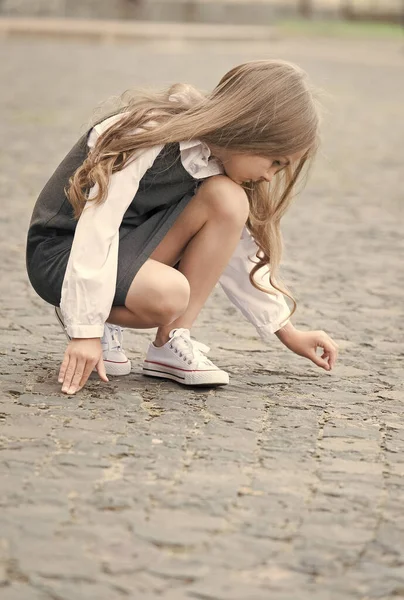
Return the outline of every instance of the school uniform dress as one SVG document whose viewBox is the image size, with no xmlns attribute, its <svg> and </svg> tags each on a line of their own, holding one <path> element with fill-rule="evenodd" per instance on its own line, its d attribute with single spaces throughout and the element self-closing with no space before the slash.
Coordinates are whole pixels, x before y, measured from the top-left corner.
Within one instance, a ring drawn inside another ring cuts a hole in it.
<svg viewBox="0 0 404 600">
<path fill-rule="evenodd" d="M 84 161 L 101 134 L 122 116 L 114 115 L 96 125 L 82 136 L 63 160 L 45 186 L 36 202 L 28 233 L 26 262 L 29 279 L 36 292 L 47 302 L 61 308 L 67 333 L 76 338 L 102 337 L 105 322 L 112 306 L 122 306 L 135 275 L 150 256 L 195 194 L 202 180 L 224 172 L 221 164 L 211 156 L 207 145 L 197 140 L 152 147 L 140 153 L 121 170 L 111 175 L 106 201 L 96 205 L 90 200 L 96 194 L 96 185 L 90 190 L 88 201 L 79 219 L 75 220 L 72 207 L 65 193 L 70 178 Z M 274 294 L 268 294 L 257 289 L 248 281 L 258 247 L 245 227 L 238 245 L 219 281 L 228 297 L 249 321 L 253 323 L 261 337 L 265 340 L 285 323 L 289 314 L 289 309 L 283 295 L 273 289 Z M 269 288 L 268 277 L 255 276 Z"/>
</svg>

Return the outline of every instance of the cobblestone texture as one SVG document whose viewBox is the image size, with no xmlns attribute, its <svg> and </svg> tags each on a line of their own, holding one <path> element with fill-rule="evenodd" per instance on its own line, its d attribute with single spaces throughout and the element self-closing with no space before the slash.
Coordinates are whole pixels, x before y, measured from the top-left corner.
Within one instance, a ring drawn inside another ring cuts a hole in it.
<svg viewBox="0 0 404 600">
<path fill-rule="evenodd" d="M 404 54 L 398 43 L 280 41 L 269 47 L 255 45 L 197 46 L 170 45 L 96 46 L 79 43 L 14 40 L 0 46 L 2 136 L 1 157 L 2 214 L 1 218 L 0 487 L 0 596 L 2 600 L 93 600 L 148 599 L 181 600 L 360 600 L 404 598 L 404 544 L 403 299 L 404 288 L 402 217 Z M 30 289 L 24 270 L 25 233 L 33 203 L 44 182 L 79 135 L 95 103 L 134 84 L 188 80 L 209 89 L 229 67 L 252 57 L 279 56 L 299 62 L 326 91 L 325 144 L 308 186 L 285 220 L 286 255 L 284 275 L 299 299 L 298 327 L 326 329 L 341 345 L 341 358 L 332 376 L 287 351 L 276 339 L 266 348 L 218 289 L 202 312 L 194 334 L 212 347 L 212 357 L 232 374 L 230 386 L 222 390 L 196 392 L 142 378 L 138 369 L 151 332 L 126 331 L 126 347 L 134 362 L 133 374 L 105 385 L 95 379 L 76 397 L 61 396 L 55 375 L 65 344 L 51 310 Z"/>
</svg>

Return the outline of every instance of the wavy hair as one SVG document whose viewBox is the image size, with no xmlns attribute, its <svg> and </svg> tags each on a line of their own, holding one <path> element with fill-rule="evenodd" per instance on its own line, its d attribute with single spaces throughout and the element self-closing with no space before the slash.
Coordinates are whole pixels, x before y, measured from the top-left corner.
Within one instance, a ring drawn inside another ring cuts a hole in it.
<svg viewBox="0 0 404 600">
<path fill-rule="evenodd" d="M 291 299 L 295 311 L 296 303 L 292 296 L 276 277 L 282 253 L 282 241 L 280 222 L 291 202 L 297 181 L 301 179 L 309 160 L 315 155 L 318 145 L 319 113 L 317 103 L 305 72 L 293 64 L 279 60 L 259 60 L 245 63 L 234 68 L 225 75 L 211 93 L 203 93 L 189 85 L 177 84 L 164 91 L 137 90 L 123 94 L 120 99 L 120 107 L 113 112 L 122 116 L 98 137 L 95 147 L 70 179 L 66 192 L 78 219 L 88 198 L 89 190 L 94 186 L 91 197 L 92 202 L 101 202 L 105 200 L 111 175 L 120 170 L 141 151 L 152 146 L 199 139 L 209 146 L 225 148 L 234 152 L 272 157 L 283 156 L 304 152 L 302 158 L 275 176 L 271 183 L 263 182 L 244 184 L 249 199 L 250 211 L 247 225 L 259 248 L 250 275 L 251 284 L 262 291 L 274 293 L 254 280 L 254 275 L 263 267 L 269 267 L 269 282 L 271 286 Z"/>
</svg>

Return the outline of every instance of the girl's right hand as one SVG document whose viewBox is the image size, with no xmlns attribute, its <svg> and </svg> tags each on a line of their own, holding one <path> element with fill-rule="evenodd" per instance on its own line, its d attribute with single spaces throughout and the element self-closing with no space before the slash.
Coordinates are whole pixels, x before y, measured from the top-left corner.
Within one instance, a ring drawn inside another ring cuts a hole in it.
<svg viewBox="0 0 404 600">
<path fill-rule="evenodd" d="M 103 361 L 101 341 L 100 338 L 73 338 L 68 344 L 59 373 L 58 382 L 62 384 L 62 392 L 69 394 L 73 394 L 82 389 L 95 366 L 102 381 L 108 382 Z"/>
</svg>

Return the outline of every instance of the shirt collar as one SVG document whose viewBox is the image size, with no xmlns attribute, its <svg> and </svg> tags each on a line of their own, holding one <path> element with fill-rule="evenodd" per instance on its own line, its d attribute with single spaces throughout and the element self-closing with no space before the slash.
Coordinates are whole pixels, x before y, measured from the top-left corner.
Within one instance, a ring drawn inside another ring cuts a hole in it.
<svg viewBox="0 0 404 600">
<path fill-rule="evenodd" d="M 221 174 L 224 172 L 222 164 L 215 158 L 211 156 L 210 150 L 207 144 L 199 140 L 195 139 L 195 140 L 180 142 L 181 161 L 184 167 L 190 175 L 197 179 L 206 178 L 215 175 Z"/>
</svg>

